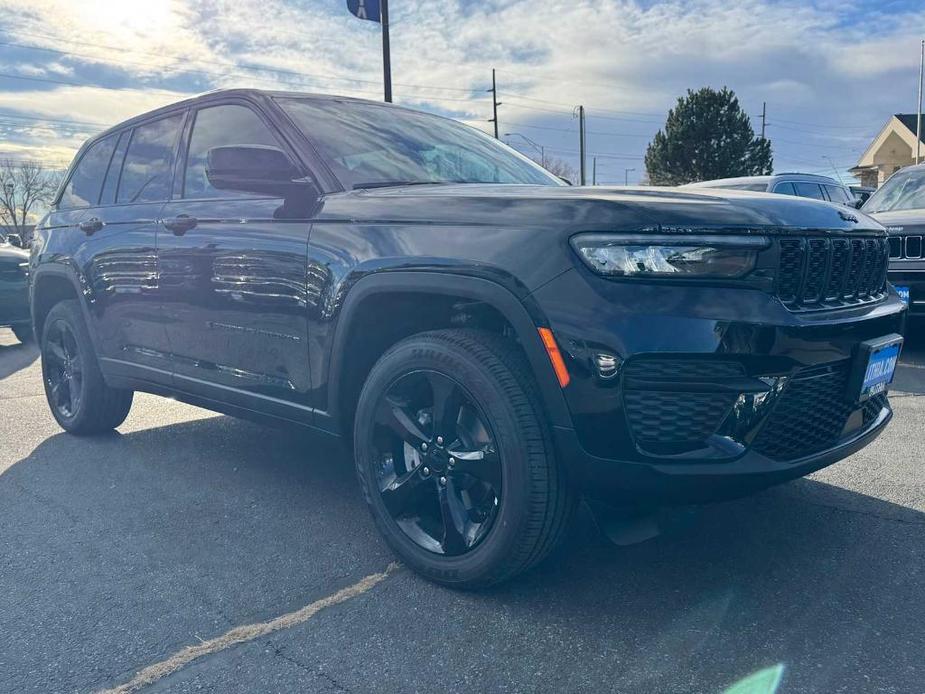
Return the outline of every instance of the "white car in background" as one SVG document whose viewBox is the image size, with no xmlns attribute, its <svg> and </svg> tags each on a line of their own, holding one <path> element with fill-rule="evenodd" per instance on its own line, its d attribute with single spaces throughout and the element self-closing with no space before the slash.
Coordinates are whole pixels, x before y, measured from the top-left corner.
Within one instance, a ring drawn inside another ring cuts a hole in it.
<svg viewBox="0 0 925 694">
<path fill-rule="evenodd" d="M 856 207 L 856 198 L 846 186 L 829 177 L 820 175 L 795 173 L 782 173 L 780 174 L 719 179 L 688 184 L 681 188 L 711 188 L 765 192 L 803 197 Z"/>
</svg>

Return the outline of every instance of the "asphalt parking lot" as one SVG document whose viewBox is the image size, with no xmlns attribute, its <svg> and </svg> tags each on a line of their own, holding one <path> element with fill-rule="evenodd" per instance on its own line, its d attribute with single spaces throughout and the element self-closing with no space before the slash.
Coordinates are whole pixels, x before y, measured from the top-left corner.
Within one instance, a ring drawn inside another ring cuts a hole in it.
<svg viewBox="0 0 925 694">
<path fill-rule="evenodd" d="M 378 536 L 360 497 L 349 460 L 336 444 L 304 433 L 266 428 L 154 397 L 139 396 L 127 422 L 112 436 L 81 440 L 62 434 L 46 409 L 35 348 L 19 345 L 8 330 L 0 333 L 0 692 L 90 692 L 131 684 L 146 692 L 488 692 L 723 692 L 755 672 L 783 673 L 779 692 L 925 692 L 925 397 L 925 331 L 911 335 L 894 389 L 895 421 L 870 448 L 814 476 L 739 501 L 702 508 L 665 511 L 661 536 L 642 544 L 618 548 L 602 537 L 587 513 L 581 514 L 564 551 L 523 579 L 487 593 L 457 593 L 433 586 L 398 565 Z"/>
</svg>

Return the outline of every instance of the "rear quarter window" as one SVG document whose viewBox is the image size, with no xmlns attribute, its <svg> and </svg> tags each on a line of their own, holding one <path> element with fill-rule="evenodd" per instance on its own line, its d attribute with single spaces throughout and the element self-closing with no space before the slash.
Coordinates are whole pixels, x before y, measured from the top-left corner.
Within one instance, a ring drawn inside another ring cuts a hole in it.
<svg viewBox="0 0 925 694">
<path fill-rule="evenodd" d="M 110 135 L 92 144 L 81 158 L 63 191 L 58 205 L 58 209 L 70 209 L 95 206 L 98 202 L 104 177 L 108 168 L 116 143 L 117 135 Z"/>
<path fill-rule="evenodd" d="M 827 200 L 820 185 L 816 183 L 802 182 L 792 182 L 797 196 L 820 200 Z"/>
<path fill-rule="evenodd" d="M 847 191 L 847 190 L 839 186 L 831 185 L 823 185 L 826 191 L 830 200 L 837 203 L 848 204 L 852 201 L 852 197 Z"/>
</svg>

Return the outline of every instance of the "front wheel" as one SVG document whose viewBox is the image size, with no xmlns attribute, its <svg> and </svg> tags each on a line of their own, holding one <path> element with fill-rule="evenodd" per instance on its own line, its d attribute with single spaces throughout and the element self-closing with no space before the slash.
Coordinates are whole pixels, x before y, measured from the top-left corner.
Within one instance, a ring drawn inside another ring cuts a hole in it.
<svg viewBox="0 0 925 694">
<path fill-rule="evenodd" d="M 106 384 L 100 371 L 93 345 L 77 301 L 69 300 L 55 305 L 48 314 L 42 331 L 41 348 L 42 372 L 46 395 L 52 414 L 63 429 L 70 433 L 81 435 L 101 433 L 118 427 L 127 417 L 133 398 L 133 391 L 111 388 Z"/>
<path fill-rule="evenodd" d="M 516 345 L 490 333 L 471 330 L 445 330 L 416 335 L 392 347 L 373 368 L 360 396 L 354 434 L 357 469 L 365 496 L 377 525 L 394 551 L 409 566 L 431 580 L 453 587 L 476 588 L 499 583 L 535 565 L 554 548 L 574 507 L 574 497 L 555 458 L 549 432 L 532 378 Z"/>
</svg>

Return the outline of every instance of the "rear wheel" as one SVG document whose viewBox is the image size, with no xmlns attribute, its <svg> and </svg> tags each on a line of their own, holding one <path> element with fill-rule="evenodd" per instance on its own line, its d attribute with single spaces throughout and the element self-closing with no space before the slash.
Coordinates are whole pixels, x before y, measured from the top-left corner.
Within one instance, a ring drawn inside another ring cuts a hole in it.
<svg viewBox="0 0 925 694">
<path fill-rule="evenodd" d="M 22 325 L 18 326 L 13 326 L 12 330 L 15 336 L 21 343 L 26 344 L 30 343 L 34 341 L 34 333 L 31 325 Z"/>
<path fill-rule="evenodd" d="M 355 449 L 359 478 L 375 520 L 392 548 L 410 567 L 432 580 L 455 587 L 474 588 L 499 583 L 536 564 L 552 550 L 562 533 L 575 501 L 558 465 L 529 370 L 514 345 L 490 333 L 467 330 L 447 330 L 416 335 L 396 345 L 374 366 L 361 394 L 355 425 Z"/>
<path fill-rule="evenodd" d="M 70 300 L 55 305 L 48 314 L 42 333 L 41 350 L 43 379 L 47 399 L 53 415 L 63 429 L 74 434 L 92 434 L 105 432 L 118 426 L 126 419 L 132 403 L 133 391 L 111 388 L 107 386 L 100 371 L 92 343 L 77 302 Z"/>
</svg>

